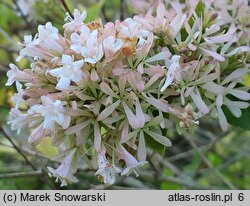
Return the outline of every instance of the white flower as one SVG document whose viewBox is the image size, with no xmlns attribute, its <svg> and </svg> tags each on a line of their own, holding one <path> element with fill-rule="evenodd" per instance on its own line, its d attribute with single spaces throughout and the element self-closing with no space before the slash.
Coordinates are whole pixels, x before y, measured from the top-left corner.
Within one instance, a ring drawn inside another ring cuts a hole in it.
<svg viewBox="0 0 250 206">
<path fill-rule="evenodd" d="M 173 55 L 170 61 L 166 62 L 166 66 L 168 70 L 167 73 L 167 77 L 165 82 L 160 91 L 163 92 L 164 92 L 169 85 L 173 83 L 172 82 L 176 79 L 180 72 L 181 66 L 180 68 L 179 62 L 180 56 L 178 55 Z"/>
<path fill-rule="evenodd" d="M 42 105 L 35 105 L 30 108 L 28 112 L 31 114 L 36 113 L 40 113 L 44 118 L 43 128 L 46 129 L 52 129 L 54 126 L 55 121 L 58 125 L 62 126 L 63 129 L 67 129 L 69 126 L 71 117 L 65 114 L 64 113 L 64 106 L 63 108 L 64 103 L 62 101 L 58 100 L 54 101 L 50 98 L 46 96 L 42 96 L 41 98 L 42 102 Z"/>
<path fill-rule="evenodd" d="M 139 176 L 136 170 L 134 170 L 138 167 L 139 167 L 143 166 L 146 162 L 147 164 L 147 161 L 142 161 L 138 162 L 121 144 L 120 146 L 120 150 L 118 152 L 118 156 L 119 154 L 120 158 L 124 160 L 126 164 L 126 168 L 122 171 L 121 175 L 129 175 L 132 171 L 137 175 L 135 176 Z"/>
<path fill-rule="evenodd" d="M 78 53 L 81 53 L 81 48 L 86 45 L 87 41 L 90 37 L 92 32 L 90 30 L 86 25 L 82 25 L 80 30 L 80 34 L 76 33 L 76 32 L 71 34 L 71 44 L 70 48 L 74 51 Z"/>
<path fill-rule="evenodd" d="M 84 58 L 85 56 L 85 62 L 90 62 L 88 63 L 94 64 L 98 62 L 103 56 L 103 51 L 102 44 L 97 42 L 99 41 L 97 39 L 98 31 L 96 30 L 94 30 L 91 34 L 88 40 L 87 41 L 86 46 L 83 46 L 81 49 L 81 53 Z"/>
<path fill-rule="evenodd" d="M 18 93 L 14 94 L 11 99 L 15 104 L 15 107 L 18 109 L 21 103 L 25 102 L 24 98 L 23 100 L 24 90 L 23 91 L 22 86 L 17 80 L 16 85 L 16 86 Z"/>
<path fill-rule="evenodd" d="M 56 27 L 52 26 L 51 22 L 47 22 L 43 27 L 43 25 L 39 25 L 38 28 L 38 40 L 40 41 L 39 45 L 43 48 L 57 51 L 58 52 L 62 52 L 63 50 L 62 46 L 59 43 L 59 35 L 58 30 Z"/>
<path fill-rule="evenodd" d="M 57 28 L 52 26 L 51 22 L 47 22 L 43 27 L 43 25 L 39 25 L 38 28 L 38 39 L 42 40 L 41 41 L 46 39 L 49 38 L 53 39 L 54 40 L 59 39 L 58 33 L 58 29 Z"/>
<path fill-rule="evenodd" d="M 99 175 L 98 177 L 100 181 L 106 184 L 106 183 L 110 185 L 115 183 L 116 177 L 116 173 L 120 173 L 122 171 L 114 165 L 112 164 L 106 159 L 105 152 L 100 152 L 98 157 L 99 161 L 99 168 L 95 174 L 95 175 Z"/>
<path fill-rule="evenodd" d="M 49 172 L 49 176 L 57 177 L 56 178 L 56 183 L 59 179 L 61 182 L 61 187 L 63 186 L 67 186 L 67 183 L 74 183 L 78 182 L 78 180 L 73 174 L 76 172 L 77 168 L 77 163 L 76 148 L 73 148 L 63 161 L 60 166 L 56 169 L 54 169 L 50 167 L 48 167 Z"/>
<path fill-rule="evenodd" d="M 15 81 L 27 82 L 31 80 L 33 78 L 30 75 L 23 71 L 19 70 L 17 66 L 13 64 L 9 64 L 9 67 L 12 69 L 7 72 L 8 80 L 6 84 L 4 85 L 8 86 L 12 85 Z"/>
<path fill-rule="evenodd" d="M 21 111 L 16 108 L 12 108 L 10 112 L 10 118 L 8 122 L 8 124 L 12 125 L 11 126 L 12 131 L 13 130 L 17 130 L 17 134 L 20 134 L 21 129 L 27 126 L 29 122 L 33 120 L 34 119 L 30 118 L 30 115 L 26 113 L 22 113 Z"/>
<path fill-rule="evenodd" d="M 84 62 L 85 61 L 81 60 L 74 62 L 74 58 L 68 55 L 62 55 L 62 59 L 63 67 L 60 67 L 49 71 L 49 73 L 53 76 L 57 77 L 59 80 L 57 84 L 57 88 L 60 89 L 68 89 L 69 86 L 71 81 L 75 82 L 79 82 L 83 77 L 83 73 L 81 70 L 82 65 L 83 67 Z"/>
<path fill-rule="evenodd" d="M 47 58 L 51 57 L 51 55 L 43 49 L 39 47 L 38 47 L 41 41 L 37 38 L 37 34 L 33 40 L 32 39 L 32 35 L 25 35 L 24 38 L 24 42 L 19 44 L 21 44 L 24 48 L 20 50 L 19 56 L 17 57 L 16 61 L 19 62 L 22 58 L 26 56 L 33 57 L 37 57 L 46 59 Z"/>
<path fill-rule="evenodd" d="M 79 10 L 75 9 L 74 12 L 74 19 L 72 19 L 70 15 L 67 13 L 66 21 L 68 19 L 71 21 L 69 22 L 65 24 L 64 24 L 63 28 L 68 31 L 71 31 L 78 32 L 83 24 L 83 22 L 85 19 L 87 15 L 85 9 L 81 14 Z"/>
</svg>

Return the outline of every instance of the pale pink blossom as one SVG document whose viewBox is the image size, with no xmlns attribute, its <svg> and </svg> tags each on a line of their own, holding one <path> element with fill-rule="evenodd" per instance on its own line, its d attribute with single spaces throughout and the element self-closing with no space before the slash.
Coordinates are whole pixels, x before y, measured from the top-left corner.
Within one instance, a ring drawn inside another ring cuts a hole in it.
<svg viewBox="0 0 250 206">
<path fill-rule="evenodd" d="M 103 183 L 111 185 L 115 183 L 116 177 L 116 173 L 120 173 L 122 171 L 113 164 L 109 162 L 106 158 L 106 152 L 103 151 L 99 153 L 98 156 L 99 167 L 95 175 L 99 175 L 99 178 Z"/>
<path fill-rule="evenodd" d="M 29 114 L 25 113 L 22 113 L 19 109 L 15 108 L 12 108 L 10 112 L 10 117 L 8 121 L 8 125 L 9 124 L 11 125 L 11 129 L 13 130 L 17 130 L 17 134 L 20 134 L 21 130 L 22 129 L 26 127 L 29 123 L 30 121 L 31 123 L 32 119 Z"/>
<path fill-rule="evenodd" d="M 74 183 L 78 182 L 78 180 L 73 174 L 76 172 L 77 168 L 77 153 L 76 148 L 75 148 L 70 151 L 69 152 L 62 162 L 60 166 L 56 169 L 49 167 L 48 166 L 49 174 L 52 177 L 56 177 L 56 182 L 59 180 L 61 182 L 61 186 L 67 186 L 68 183 Z"/>
<path fill-rule="evenodd" d="M 120 158 L 124 160 L 126 164 L 126 168 L 122 171 L 121 175 L 128 175 L 133 171 L 136 175 L 137 177 L 138 175 L 138 174 L 136 170 L 137 167 L 140 167 L 147 163 L 146 161 L 142 161 L 138 162 L 121 144 L 118 151 L 117 151 Z"/>
<path fill-rule="evenodd" d="M 67 12 L 67 16 L 65 20 L 69 20 L 71 22 L 69 22 L 65 24 L 64 24 L 63 28 L 67 31 L 76 32 L 78 32 L 83 24 L 83 22 L 85 19 L 87 15 L 87 14 L 85 10 L 84 10 L 81 14 L 79 10 L 75 9 L 74 10 L 74 15 L 73 19 Z"/>
<path fill-rule="evenodd" d="M 16 61 L 18 62 L 23 58 L 26 56 L 30 57 L 39 58 L 47 59 L 53 56 L 45 50 L 39 47 L 40 40 L 37 39 L 37 34 L 33 40 L 32 39 L 32 35 L 25 35 L 24 37 L 24 41 L 22 45 L 24 46 L 24 48 L 20 50 L 19 56 L 17 57 Z"/>
<path fill-rule="evenodd" d="M 4 85 L 8 86 L 12 85 L 15 81 L 26 82 L 30 81 L 32 80 L 32 76 L 29 74 L 23 71 L 19 70 L 17 66 L 13 64 L 11 64 L 8 66 L 12 69 L 7 72 L 7 74 L 8 80 L 6 84 Z"/>
<path fill-rule="evenodd" d="M 60 39 L 59 35 L 58 30 L 56 27 L 52 26 L 53 25 L 49 22 L 44 25 L 39 25 L 38 28 L 38 34 L 39 46 L 40 46 L 45 49 L 54 50 L 57 52 L 61 52 L 63 51 L 63 47 L 60 44 Z"/>
</svg>

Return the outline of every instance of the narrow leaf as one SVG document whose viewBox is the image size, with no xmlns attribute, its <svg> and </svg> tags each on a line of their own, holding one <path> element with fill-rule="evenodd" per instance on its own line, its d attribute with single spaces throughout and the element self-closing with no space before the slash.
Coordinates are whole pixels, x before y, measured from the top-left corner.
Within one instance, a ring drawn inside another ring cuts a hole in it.
<svg viewBox="0 0 250 206">
<path fill-rule="evenodd" d="M 137 153 L 138 159 L 139 161 L 143 161 L 146 160 L 146 154 L 147 156 L 146 148 L 145 139 L 143 131 L 141 129 L 139 137 L 138 149 Z"/>
<path fill-rule="evenodd" d="M 113 92 L 113 91 L 108 84 L 107 84 L 103 82 L 102 83 L 101 81 L 100 86 L 101 91 L 108 95 L 112 97 L 119 98 L 119 96 Z"/>
<path fill-rule="evenodd" d="M 143 130 L 156 141 L 165 146 L 172 146 L 172 144 L 170 140 L 166 137 L 162 135 L 148 130 Z"/>
<path fill-rule="evenodd" d="M 100 121 L 106 118 L 111 114 L 112 114 L 113 111 L 119 106 L 121 101 L 119 100 L 116 101 L 116 102 L 109 106 L 101 112 L 97 118 L 97 121 Z"/>
</svg>

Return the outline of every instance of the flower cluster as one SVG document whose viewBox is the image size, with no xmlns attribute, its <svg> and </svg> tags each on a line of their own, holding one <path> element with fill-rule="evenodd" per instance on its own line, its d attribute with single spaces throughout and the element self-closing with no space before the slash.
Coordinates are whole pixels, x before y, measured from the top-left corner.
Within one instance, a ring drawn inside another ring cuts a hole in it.
<svg viewBox="0 0 250 206">
<path fill-rule="evenodd" d="M 61 181 L 62 185 L 79 181 L 74 175 L 78 168 L 82 167 L 82 162 L 97 169 L 96 175 L 103 183 L 114 184 L 117 174 L 128 175 L 133 172 L 138 176 L 138 168 L 146 163 L 147 149 L 155 142 L 167 147 L 171 146 L 171 142 L 166 136 L 167 128 L 176 127 L 179 132 L 184 131 L 198 125 L 199 119 L 205 116 L 218 119 L 222 130 L 227 130 L 227 120 L 222 107 L 226 106 L 236 118 L 241 116 L 241 109 L 248 108 L 250 99 L 249 88 L 240 84 L 244 75 L 248 73 L 250 58 L 249 38 L 250 34 L 249 13 L 249 8 L 245 0 L 204 1 L 192 1 L 185 4 L 175 2 L 165 5 L 159 1 L 155 12 L 134 16 L 123 21 L 109 22 L 103 25 L 101 20 L 83 23 L 87 14 L 74 9 L 74 17 L 67 15 L 67 23 L 63 25 L 64 32 L 63 36 L 50 22 L 38 27 L 38 34 L 33 37 L 29 35 L 24 37 L 23 47 L 17 59 L 18 62 L 24 57 L 34 58 L 29 69 L 21 70 L 11 63 L 6 85 L 16 84 L 18 93 L 14 95 L 12 99 L 15 103 L 15 108 L 11 109 L 9 123 L 12 129 L 20 132 L 22 128 L 28 127 L 31 132 L 28 140 L 31 145 L 38 145 L 44 137 L 51 137 L 53 145 L 58 147 L 62 161 L 61 165 L 56 169 L 49 167 L 50 175 Z"/>
</svg>

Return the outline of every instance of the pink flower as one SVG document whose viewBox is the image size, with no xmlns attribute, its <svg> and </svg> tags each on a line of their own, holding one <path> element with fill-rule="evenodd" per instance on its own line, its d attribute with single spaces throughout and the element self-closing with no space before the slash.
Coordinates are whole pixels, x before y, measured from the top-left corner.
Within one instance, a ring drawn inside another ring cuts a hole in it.
<svg viewBox="0 0 250 206">
<path fill-rule="evenodd" d="M 120 158 L 124 160 L 126 164 L 126 168 L 122 171 L 121 175 L 128 175 L 133 171 L 136 175 L 137 177 L 138 175 L 138 174 L 135 169 L 142 166 L 146 163 L 147 163 L 146 161 L 142 161 L 138 162 L 121 144 L 119 147 L 119 150 L 117 151 Z"/>
<path fill-rule="evenodd" d="M 43 137 L 47 137 L 45 136 L 49 134 L 46 134 L 46 133 L 43 127 L 43 124 L 41 124 L 34 129 L 33 130 L 30 135 L 28 139 L 29 144 L 31 144 L 33 146 L 38 145 L 41 141 Z"/>
<path fill-rule="evenodd" d="M 143 45 L 145 42 L 150 32 L 145 28 L 143 24 L 142 24 L 136 20 L 131 18 L 128 18 L 122 22 L 119 22 L 118 26 L 117 26 L 121 36 L 125 36 L 130 38 L 137 37 L 138 39 L 138 45 Z"/>
<path fill-rule="evenodd" d="M 198 124 L 201 117 L 205 116 L 218 119 L 222 130 L 227 130 L 227 120 L 222 108 L 226 106 L 236 118 L 240 117 L 243 113 L 242 109 L 249 107 L 250 94 L 248 86 L 240 86 L 243 76 L 247 74 L 249 67 L 248 57 L 249 47 L 249 24 L 247 16 L 249 9 L 245 0 L 222 1 L 206 0 L 189 0 L 185 2 L 156 0 L 135 0 L 134 5 L 140 5 L 139 10 L 147 9 L 147 14 L 128 18 L 123 21 L 108 22 L 103 26 L 101 20 L 83 23 L 87 14 L 74 9 L 74 17 L 67 16 L 68 21 L 64 26 L 63 35 L 49 22 L 44 25 L 39 25 L 38 32 L 33 39 L 31 35 L 24 37 L 23 47 L 17 60 L 21 60 L 25 56 L 33 58 L 29 68 L 21 71 L 14 65 L 10 64 L 11 70 L 7 72 L 8 79 L 6 86 L 16 83 L 17 93 L 12 98 L 16 108 L 11 110 L 8 124 L 19 133 L 22 128 L 27 127 L 30 132 L 28 142 L 32 145 L 38 145 L 44 137 L 51 137 L 53 146 L 58 146 L 58 150 L 64 158 L 61 165 L 57 169 L 49 168 L 50 174 L 60 180 L 63 186 L 70 182 L 78 182 L 74 175 L 80 162 L 90 163 L 93 168 L 98 168 L 96 174 L 103 183 L 113 184 L 116 178 L 116 174 L 122 172 L 113 164 L 126 163 L 121 175 L 127 175 L 134 171 L 137 176 L 136 168 L 146 163 L 148 138 L 164 146 L 172 146 L 171 141 L 167 138 L 164 130 L 176 126 L 179 132 L 185 131 Z M 233 96 L 239 100 L 231 100 L 230 96 Z M 18 110 L 22 103 L 22 111 Z M 99 161 L 94 161 L 97 155 Z"/>
<path fill-rule="evenodd" d="M 68 183 L 74 183 L 78 182 L 78 180 L 73 174 L 76 172 L 77 168 L 77 154 L 76 147 L 69 152 L 69 153 L 58 168 L 56 169 L 54 169 L 50 167 L 48 167 L 50 177 L 51 176 L 56 177 L 56 183 L 59 179 L 61 182 L 61 186 L 67 186 Z"/>
<path fill-rule="evenodd" d="M 68 18 L 70 22 L 69 22 L 65 24 L 64 24 L 63 28 L 68 31 L 73 32 L 78 32 L 83 24 L 83 22 L 85 19 L 87 15 L 85 9 L 81 14 L 79 10 L 75 9 L 74 10 L 74 18 L 72 19 L 70 15 L 67 13 L 66 21 Z"/>
<path fill-rule="evenodd" d="M 6 84 L 4 85 L 8 86 L 12 85 L 15 81 L 26 82 L 30 81 L 32 80 L 32 76 L 29 74 L 23 71 L 19 70 L 17 66 L 13 64 L 11 64 L 8 66 L 12 69 L 7 72 L 8 80 Z"/>
<path fill-rule="evenodd" d="M 141 0 L 129 0 L 132 5 L 133 3 L 133 9 L 134 9 L 136 13 L 141 14 L 149 13 L 155 10 L 156 10 L 157 6 L 162 2 L 164 1 L 162 0 L 147 0 L 149 1 Z"/>
<path fill-rule="evenodd" d="M 11 126 L 12 131 L 13 130 L 17 130 L 17 134 L 20 134 L 22 128 L 25 128 L 29 123 L 29 122 L 33 121 L 33 120 L 30 114 L 24 113 L 23 113 L 19 110 L 16 108 L 12 108 L 10 112 L 10 119 L 9 117 L 8 124 L 12 125 Z"/>
<path fill-rule="evenodd" d="M 98 154 L 99 166 L 99 167 L 95 175 L 99 175 L 99 177 L 98 177 L 102 182 L 106 184 L 106 183 L 110 185 L 115 183 L 116 177 L 116 173 L 120 173 L 121 171 L 121 170 L 107 160 L 105 154 L 106 152 L 103 151 Z"/>
<path fill-rule="evenodd" d="M 30 35 L 25 35 L 24 38 L 24 43 L 22 44 L 21 45 L 25 46 L 23 47 L 25 48 L 21 49 L 19 55 L 16 60 L 18 62 L 23 58 L 26 56 L 31 57 L 41 58 L 46 59 L 52 57 L 52 55 L 43 49 L 39 47 L 40 40 L 36 39 L 38 38 L 36 36 L 32 41 L 32 36 Z"/>
<path fill-rule="evenodd" d="M 38 28 L 38 40 L 40 41 L 39 44 L 42 48 L 56 51 L 57 52 L 61 52 L 63 51 L 63 47 L 60 45 L 60 41 L 58 30 L 56 27 L 52 26 L 53 25 L 49 22 L 44 25 L 39 25 Z"/>
</svg>

